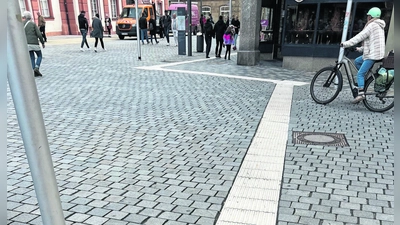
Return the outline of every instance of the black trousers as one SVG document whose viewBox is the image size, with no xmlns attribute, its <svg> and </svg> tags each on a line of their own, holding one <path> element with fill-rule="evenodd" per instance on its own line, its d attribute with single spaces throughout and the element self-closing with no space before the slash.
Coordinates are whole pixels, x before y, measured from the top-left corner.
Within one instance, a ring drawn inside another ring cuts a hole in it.
<svg viewBox="0 0 400 225">
<path fill-rule="evenodd" d="M 210 52 L 212 41 L 212 36 L 206 35 L 205 34 L 206 49 L 206 56 L 208 57 Z"/>
<path fill-rule="evenodd" d="M 43 37 L 45 42 L 47 42 L 47 38 L 45 32 L 45 26 L 40 26 L 39 29 L 42 35 L 42 37 Z"/>
<path fill-rule="evenodd" d="M 216 39 L 216 43 L 215 54 L 216 56 L 220 56 L 221 54 L 223 43 L 223 39 Z"/>
<path fill-rule="evenodd" d="M 95 37 L 95 48 L 96 48 L 98 44 L 98 40 L 100 39 L 100 43 L 102 48 L 104 49 L 104 45 L 103 38 L 99 38 Z"/>
</svg>

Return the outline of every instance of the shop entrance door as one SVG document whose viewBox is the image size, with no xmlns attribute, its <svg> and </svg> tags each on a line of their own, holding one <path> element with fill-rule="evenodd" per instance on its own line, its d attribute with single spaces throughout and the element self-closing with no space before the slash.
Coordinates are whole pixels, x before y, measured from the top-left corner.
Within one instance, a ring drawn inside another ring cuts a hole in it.
<svg viewBox="0 0 400 225">
<path fill-rule="evenodd" d="M 282 0 L 275 1 L 267 0 L 263 0 L 262 3 L 261 13 L 260 34 L 260 40 L 259 47 L 260 53 L 267 55 L 267 58 L 274 59 L 280 59 L 282 58 L 280 53 L 281 49 L 280 37 L 281 37 L 280 33 L 281 27 L 282 15 L 281 17 Z"/>
</svg>

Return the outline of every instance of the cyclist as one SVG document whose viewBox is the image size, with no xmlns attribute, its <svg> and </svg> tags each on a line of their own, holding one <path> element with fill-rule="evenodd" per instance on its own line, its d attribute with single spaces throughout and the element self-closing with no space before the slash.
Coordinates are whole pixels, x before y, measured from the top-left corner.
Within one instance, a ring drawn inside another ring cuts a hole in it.
<svg viewBox="0 0 400 225">
<path fill-rule="evenodd" d="M 385 22 L 380 19 L 381 14 L 381 10 L 377 7 L 373 7 L 368 11 L 367 16 L 367 22 L 362 31 L 352 38 L 351 39 L 340 44 L 340 46 L 345 48 L 350 47 L 362 42 L 362 47 L 357 47 L 356 50 L 363 53 L 363 55 L 356 58 L 355 61 L 355 65 L 358 70 L 357 78 L 358 88 L 358 96 L 351 102 L 357 103 L 365 99 L 364 87 L 364 83 L 365 75 L 374 64 L 375 61 L 384 58 L 385 50 L 385 36 L 384 32 Z"/>
</svg>

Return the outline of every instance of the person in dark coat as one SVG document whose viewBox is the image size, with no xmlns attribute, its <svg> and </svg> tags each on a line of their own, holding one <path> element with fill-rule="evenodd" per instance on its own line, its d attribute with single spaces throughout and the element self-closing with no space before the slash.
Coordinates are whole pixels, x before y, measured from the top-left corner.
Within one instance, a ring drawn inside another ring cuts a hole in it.
<svg viewBox="0 0 400 225">
<path fill-rule="evenodd" d="M 139 24 L 141 40 L 142 44 L 144 44 L 144 39 L 145 37 L 148 45 L 150 43 L 148 39 L 147 31 L 148 27 L 147 25 L 147 21 L 146 17 L 147 17 L 145 13 L 142 13 L 142 15 L 140 19 L 139 20 Z"/>
<path fill-rule="evenodd" d="M 92 26 L 92 32 L 91 36 L 95 38 L 95 46 L 94 51 L 97 52 L 97 45 L 100 38 L 100 40 L 101 46 L 105 52 L 107 50 L 104 48 L 103 35 L 104 29 L 101 20 L 99 19 L 99 15 L 100 14 L 96 13 L 96 16 L 93 17 Z"/>
<path fill-rule="evenodd" d="M 223 20 L 223 16 L 219 16 L 219 19 L 214 26 L 215 36 L 216 42 L 215 55 L 217 58 L 221 58 L 221 53 L 223 45 L 223 38 L 224 32 L 225 32 L 227 27 L 225 22 Z"/>
<path fill-rule="evenodd" d="M 156 43 L 156 44 L 160 43 L 157 41 L 156 34 L 156 19 L 155 21 L 154 16 L 151 16 L 150 20 L 149 21 L 150 38 L 150 40 L 153 45 L 153 35 Z"/>
<path fill-rule="evenodd" d="M 162 23 L 164 27 L 164 34 L 166 38 L 167 42 L 167 46 L 169 46 L 169 32 L 171 28 L 171 23 L 172 21 L 171 16 L 168 15 L 168 11 L 166 9 L 165 11 L 165 15 L 163 17 L 163 21 Z"/>
<path fill-rule="evenodd" d="M 210 58 L 209 55 L 211 47 L 212 41 L 212 39 L 215 35 L 213 26 L 212 22 L 210 18 L 207 18 L 206 22 L 204 26 L 205 30 L 205 34 L 206 50 L 206 58 Z"/>
<path fill-rule="evenodd" d="M 80 51 L 84 51 L 83 47 L 85 43 L 87 47 L 89 50 L 90 48 L 88 44 L 87 39 L 86 37 L 88 32 L 89 26 L 88 22 L 85 16 L 85 11 L 82 10 L 79 16 L 78 15 L 78 20 L 80 32 L 82 36 L 81 46 Z"/>
<path fill-rule="evenodd" d="M 203 14 L 202 13 L 200 17 L 200 20 L 201 32 L 203 36 L 205 32 L 204 30 L 205 18 Z"/>
<path fill-rule="evenodd" d="M 240 29 L 240 22 L 238 16 L 237 16 L 233 18 L 231 23 L 234 27 L 235 33 L 233 46 L 233 50 L 236 50 L 237 46 L 237 40 Z"/>
</svg>

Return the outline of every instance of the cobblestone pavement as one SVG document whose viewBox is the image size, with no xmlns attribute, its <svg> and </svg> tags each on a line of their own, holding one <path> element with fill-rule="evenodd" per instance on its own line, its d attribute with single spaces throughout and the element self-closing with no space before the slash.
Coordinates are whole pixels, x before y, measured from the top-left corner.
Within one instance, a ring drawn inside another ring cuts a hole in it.
<svg viewBox="0 0 400 225">
<path fill-rule="evenodd" d="M 174 225 L 188 224 L 211 225 L 216 222 L 276 84 L 267 80 L 291 80 L 309 82 L 313 73 L 282 69 L 277 61 L 262 62 L 257 67 L 236 66 L 236 54 L 229 60 L 211 58 L 206 61 L 204 53 L 197 53 L 194 39 L 193 56 L 178 56 L 176 47 L 166 45 L 164 39 L 158 44 L 142 46 L 142 61 L 137 61 L 136 40 L 105 39 L 106 51 L 93 52 L 93 39 L 89 39 L 92 50 L 79 52 L 79 38 L 54 37 L 54 44 L 50 38 L 43 52 L 42 72 L 44 76 L 36 80 L 63 208 L 67 224 L 117 225 L 121 224 Z M 334 102 L 323 107 L 312 102 L 306 85 L 294 89 L 284 170 L 277 224 L 393 224 L 394 156 L 393 132 L 394 110 L 381 114 L 369 112 L 362 104 L 352 105 L 348 103 L 351 99 L 350 92 L 345 89 Z M 7 155 L 8 224 L 41 224 L 40 213 L 10 93 L 8 91 L 8 144 Z M 350 147 L 306 146 L 292 143 L 291 131 L 312 131 L 345 133 Z M 144 70 L 137 67 L 150 67 L 159 65 L 174 71 L 155 69 Z M 211 75 L 225 73 L 226 77 Z M 237 79 L 231 75 L 249 79 Z M 205 74 L 192 74 L 196 71 Z"/>
</svg>

